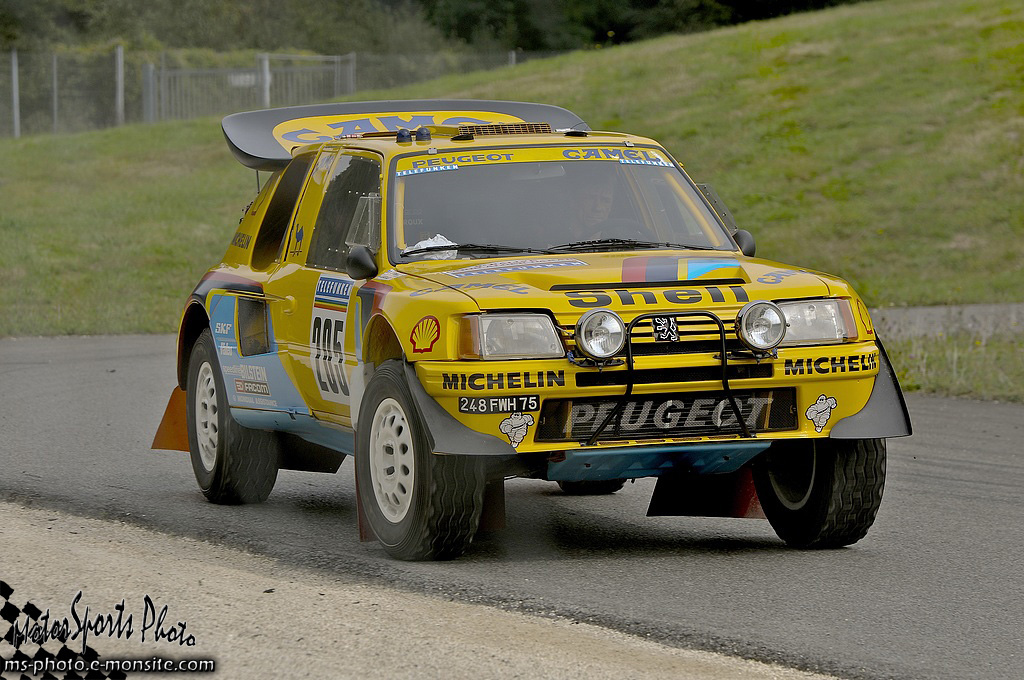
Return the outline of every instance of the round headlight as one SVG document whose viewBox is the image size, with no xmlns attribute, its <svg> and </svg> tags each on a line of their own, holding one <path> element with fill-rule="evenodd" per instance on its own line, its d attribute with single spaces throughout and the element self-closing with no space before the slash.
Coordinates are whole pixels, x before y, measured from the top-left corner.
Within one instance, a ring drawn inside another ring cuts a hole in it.
<svg viewBox="0 0 1024 680">
<path fill-rule="evenodd" d="M 784 340 L 787 324 L 785 316 L 781 309 L 774 303 L 766 301 L 752 301 L 745 305 L 737 315 L 736 326 L 739 338 L 750 349 L 758 351 L 767 351 L 776 347 Z"/>
<path fill-rule="evenodd" d="M 616 313 L 605 309 L 596 309 L 587 312 L 579 320 L 576 327 L 576 343 L 580 350 L 587 356 L 593 359 L 607 359 L 620 352 L 624 345 L 626 338 L 626 331 L 624 323 Z"/>
</svg>

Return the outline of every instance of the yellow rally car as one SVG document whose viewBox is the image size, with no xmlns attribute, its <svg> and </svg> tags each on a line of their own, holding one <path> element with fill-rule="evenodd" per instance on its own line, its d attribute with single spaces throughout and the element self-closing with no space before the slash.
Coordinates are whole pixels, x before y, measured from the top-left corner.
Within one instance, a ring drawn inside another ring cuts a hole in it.
<svg viewBox="0 0 1024 680">
<path fill-rule="evenodd" d="M 519 102 L 423 100 L 318 105 L 234 114 L 222 122 L 230 148 L 244 166 L 273 173 L 246 211 L 222 261 L 202 278 L 184 309 L 178 339 L 178 382 L 153 447 L 189 450 L 200 489 L 214 503 L 259 502 L 269 496 L 279 469 L 336 472 L 346 454 L 354 456 L 361 537 L 375 537 L 391 555 L 404 559 L 443 559 L 463 554 L 479 527 L 503 523 L 505 479 L 518 476 L 550 480 L 572 495 L 614 493 L 630 478 L 658 477 L 648 514 L 762 517 L 793 547 L 837 547 L 863 538 L 880 507 L 885 471 L 885 438 L 910 434 L 911 426 L 901 391 L 863 302 L 843 279 L 754 257 L 754 237 L 734 225 L 712 189 L 694 184 L 667 151 L 649 138 L 591 130 L 579 117 L 560 107 Z"/>
</svg>

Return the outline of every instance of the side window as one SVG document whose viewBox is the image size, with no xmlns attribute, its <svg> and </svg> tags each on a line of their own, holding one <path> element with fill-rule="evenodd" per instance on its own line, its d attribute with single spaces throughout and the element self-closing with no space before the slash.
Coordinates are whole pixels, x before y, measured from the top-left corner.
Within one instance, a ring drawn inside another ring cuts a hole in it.
<svg viewBox="0 0 1024 680">
<path fill-rule="evenodd" d="M 356 244 L 368 245 L 374 251 L 379 247 L 380 217 L 380 163 L 370 158 L 342 154 L 338 159 L 326 190 L 316 222 L 306 262 L 308 266 L 345 272 L 345 263 L 349 246 Z"/>
<path fill-rule="evenodd" d="M 308 153 L 294 158 L 285 169 L 269 203 L 253 247 L 252 266 L 256 269 L 265 269 L 277 258 L 287 231 L 288 224 L 309 168 L 316 154 Z"/>
</svg>

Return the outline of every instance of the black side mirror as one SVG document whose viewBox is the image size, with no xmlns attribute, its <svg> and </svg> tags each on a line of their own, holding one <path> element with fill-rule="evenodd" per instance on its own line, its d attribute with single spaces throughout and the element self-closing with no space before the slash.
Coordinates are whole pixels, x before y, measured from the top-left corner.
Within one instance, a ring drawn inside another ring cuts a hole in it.
<svg viewBox="0 0 1024 680">
<path fill-rule="evenodd" d="M 348 275 L 354 279 L 359 280 L 370 279 L 377 275 L 378 269 L 373 254 L 367 246 L 363 245 L 352 245 L 349 249 L 346 261 L 346 270 Z"/>
<path fill-rule="evenodd" d="M 756 250 L 754 237 L 748 230 L 740 229 L 731 234 L 742 252 L 745 256 L 752 257 L 755 255 L 755 250 Z"/>
</svg>

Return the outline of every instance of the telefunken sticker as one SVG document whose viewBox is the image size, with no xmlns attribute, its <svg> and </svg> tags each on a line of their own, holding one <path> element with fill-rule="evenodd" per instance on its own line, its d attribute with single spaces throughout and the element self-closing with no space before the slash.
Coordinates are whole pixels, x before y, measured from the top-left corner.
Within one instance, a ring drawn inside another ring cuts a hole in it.
<svg viewBox="0 0 1024 680">
<path fill-rule="evenodd" d="M 832 410 L 837 407 L 837 400 L 833 397 L 827 397 L 822 393 L 814 403 L 806 410 L 805 415 L 814 425 L 817 432 L 822 432 L 830 417 Z"/>
<path fill-rule="evenodd" d="M 515 412 L 501 422 L 498 430 L 507 436 L 513 448 L 517 448 L 526 436 L 530 427 L 535 421 L 532 415 L 528 413 Z"/>
</svg>

